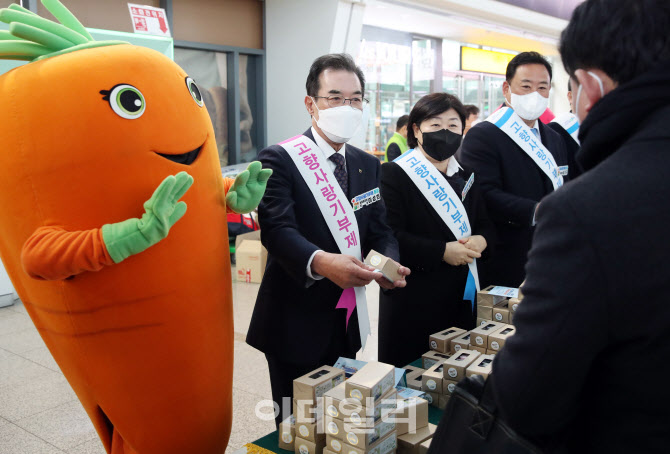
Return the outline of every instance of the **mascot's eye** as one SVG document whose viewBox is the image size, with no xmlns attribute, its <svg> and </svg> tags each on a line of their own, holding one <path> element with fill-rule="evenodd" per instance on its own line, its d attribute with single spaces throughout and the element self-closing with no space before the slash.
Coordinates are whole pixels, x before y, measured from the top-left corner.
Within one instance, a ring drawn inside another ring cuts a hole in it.
<svg viewBox="0 0 670 454">
<path fill-rule="evenodd" d="M 136 88 L 127 84 L 121 84 L 114 87 L 105 98 L 109 103 L 114 112 L 121 117 L 127 119 L 136 119 L 142 116 L 146 108 L 146 104 L 143 94 Z"/>
<path fill-rule="evenodd" d="M 185 80 L 188 89 L 191 95 L 200 108 L 204 105 L 202 95 L 194 80 L 188 76 Z"/>
</svg>

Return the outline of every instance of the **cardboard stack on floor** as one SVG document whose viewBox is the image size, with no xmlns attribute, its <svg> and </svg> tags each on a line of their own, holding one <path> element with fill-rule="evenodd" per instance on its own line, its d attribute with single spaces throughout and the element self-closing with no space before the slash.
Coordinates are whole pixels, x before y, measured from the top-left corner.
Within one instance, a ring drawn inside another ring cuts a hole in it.
<svg viewBox="0 0 670 454">
<path fill-rule="evenodd" d="M 294 392 L 292 421 L 288 419 L 280 425 L 279 436 L 280 447 L 287 450 L 294 449 L 297 454 L 321 454 L 326 444 L 326 437 L 323 429 L 324 425 L 323 398 L 325 394 L 345 381 L 345 375 L 343 370 L 328 366 L 323 366 L 293 381 Z M 291 448 L 290 438 L 287 434 L 293 434 L 294 442 Z M 293 428 L 290 427 L 293 421 Z"/>
<path fill-rule="evenodd" d="M 514 316 L 520 302 L 523 297 L 521 289 L 512 288 L 497 286 L 490 286 L 478 292 L 477 293 L 477 318 L 476 325 L 478 326 L 486 323 L 492 321 L 509 324 L 513 324 Z"/>
</svg>

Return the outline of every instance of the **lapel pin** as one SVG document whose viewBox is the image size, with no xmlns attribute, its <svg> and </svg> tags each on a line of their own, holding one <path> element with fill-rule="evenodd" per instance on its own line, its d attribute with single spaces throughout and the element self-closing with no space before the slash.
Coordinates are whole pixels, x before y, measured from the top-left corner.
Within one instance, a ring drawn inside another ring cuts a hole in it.
<svg viewBox="0 0 670 454">
<path fill-rule="evenodd" d="M 359 169 L 359 173 L 362 173 L 362 169 Z"/>
</svg>

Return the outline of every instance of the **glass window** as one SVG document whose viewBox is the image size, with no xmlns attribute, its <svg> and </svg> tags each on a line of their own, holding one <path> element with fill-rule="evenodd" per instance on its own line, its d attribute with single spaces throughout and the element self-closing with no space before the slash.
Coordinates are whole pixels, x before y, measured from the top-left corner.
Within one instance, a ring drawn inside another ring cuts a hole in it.
<svg viewBox="0 0 670 454">
<path fill-rule="evenodd" d="M 257 66 L 258 58 L 246 55 L 239 55 L 240 121 L 240 163 L 249 162 L 253 161 L 257 157 L 258 151 L 258 134 L 259 122 L 254 120 L 258 118 L 257 105 L 258 107 L 257 99 L 258 95 L 255 82 L 257 73 Z"/>
<path fill-rule="evenodd" d="M 228 108 L 227 85 L 227 53 L 220 52 L 175 48 L 174 52 L 175 62 L 185 70 L 196 82 L 203 96 L 205 104 L 213 124 L 220 162 L 222 167 L 228 165 Z"/>
</svg>

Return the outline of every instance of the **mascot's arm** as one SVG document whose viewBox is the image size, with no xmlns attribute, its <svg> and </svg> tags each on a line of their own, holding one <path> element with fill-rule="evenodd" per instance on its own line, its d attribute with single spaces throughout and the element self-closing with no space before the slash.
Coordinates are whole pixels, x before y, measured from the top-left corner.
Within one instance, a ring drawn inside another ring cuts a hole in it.
<svg viewBox="0 0 670 454">
<path fill-rule="evenodd" d="M 268 180 L 272 173 L 272 169 L 262 169 L 262 164 L 258 161 L 253 161 L 247 168 L 237 176 L 232 184 L 226 191 L 226 199 L 227 211 L 242 214 L 248 213 L 254 210 L 260 202 L 265 192 Z M 224 181 L 225 185 L 229 184 Z"/>
<path fill-rule="evenodd" d="M 174 176 L 169 176 L 159 185 L 150 199 L 144 204 L 145 212 L 141 218 L 133 218 L 114 224 L 106 224 L 100 229 L 94 229 L 86 231 L 70 232 L 58 227 L 40 227 L 25 243 L 22 252 L 22 262 L 25 270 L 32 278 L 51 280 L 64 279 L 85 271 L 97 271 L 108 265 L 119 263 L 130 256 L 141 252 L 165 238 L 168 234 L 170 229 L 186 212 L 186 203 L 178 201 L 190 187 L 194 179 L 184 171 Z"/>
</svg>

